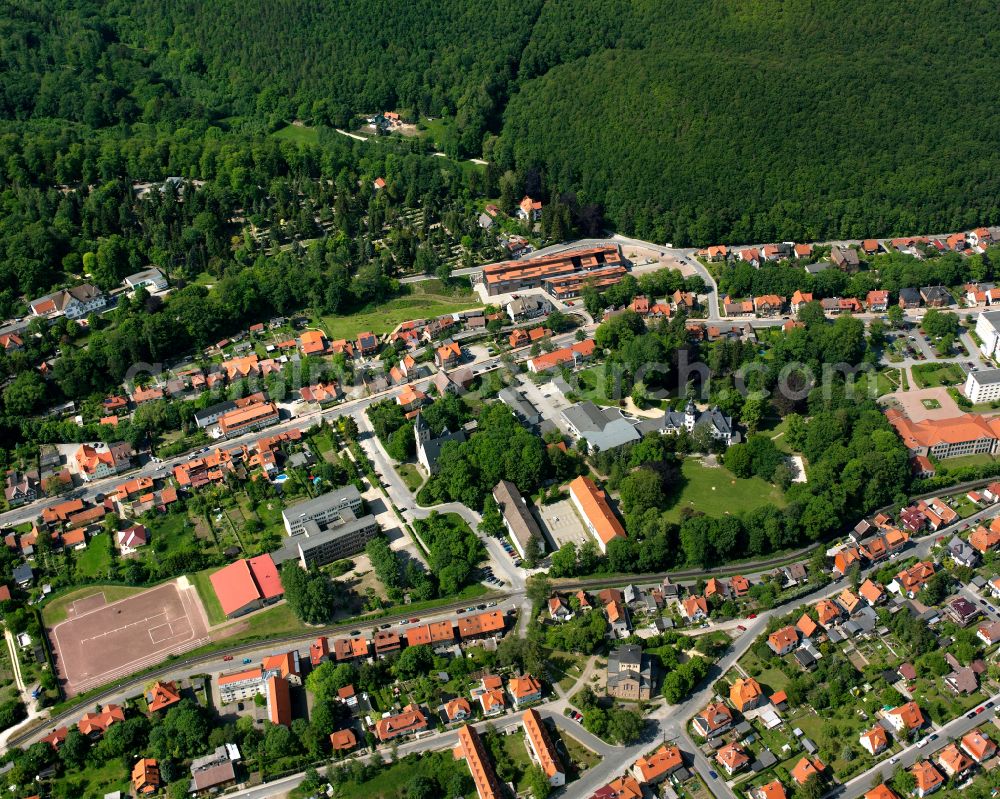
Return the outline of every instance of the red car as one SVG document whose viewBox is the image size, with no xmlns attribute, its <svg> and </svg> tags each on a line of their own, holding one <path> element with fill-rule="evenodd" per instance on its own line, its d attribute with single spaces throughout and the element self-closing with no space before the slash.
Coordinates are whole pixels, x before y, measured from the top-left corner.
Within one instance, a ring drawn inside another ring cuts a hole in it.
<svg viewBox="0 0 1000 799">
<path fill-rule="evenodd" d="M 410 619 L 410 623 L 414 624 L 419 622 L 421 620 L 420 619 L 415 617 Z"/>
<path fill-rule="evenodd" d="M 228 655 L 223 657 L 224 661 L 229 661 L 233 660 L 233 656 L 232 655 Z"/>
<path fill-rule="evenodd" d="M 754 613 L 747 616 L 748 619 L 753 619 L 757 618 L 757 614 L 755 613 Z"/>
</svg>

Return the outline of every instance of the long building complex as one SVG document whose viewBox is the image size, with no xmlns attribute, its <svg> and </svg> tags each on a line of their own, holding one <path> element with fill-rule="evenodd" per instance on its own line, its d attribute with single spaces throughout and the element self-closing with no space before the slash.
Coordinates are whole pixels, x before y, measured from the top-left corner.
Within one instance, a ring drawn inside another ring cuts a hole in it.
<svg viewBox="0 0 1000 799">
<path fill-rule="evenodd" d="M 978 414 L 967 414 L 947 419 L 926 419 L 916 423 L 896 409 L 889 409 L 885 416 L 895 429 L 912 456 L 933 456 L 940 459 L 984 453 L 995 454 L 1000 450 L 1000 419 L 988 419 Z"/>
<path fill-rule="evenodd" d="M 529 259 L 499 262 L 485 266 L 481 275 L 490 296 L 515 292 L 531 288 L 543 288 L 551 294 L 560 298 L 576 297 L 580 292 L 588 279 L 592 279 L 598 287 L 607 287 L 621 280 L 627 272 L 627 266 L 618 247 L 613 245 L 575 250 Z"/>
</svg>

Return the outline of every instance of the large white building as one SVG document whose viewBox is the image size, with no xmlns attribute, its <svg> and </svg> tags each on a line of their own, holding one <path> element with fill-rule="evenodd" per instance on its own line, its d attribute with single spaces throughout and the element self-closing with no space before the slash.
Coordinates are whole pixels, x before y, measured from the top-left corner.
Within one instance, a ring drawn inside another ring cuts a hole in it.
<svg viewBox="0 0 1000 799">
<path fill-rule="evenodd" d="M 1000 357 L 1000 311 L 982 312 L 977 319 L 975 331 L 981 341 L 980 348 L 985 356 L 992 358 Z"/>
<path fill-rule="evenodd" d="M 964 389 L 965 396 L 974 404 L 985 403 L 1000 400 L 1000 369 L 989 369 L 970 372 L 967 377 Z"/>
</svg>

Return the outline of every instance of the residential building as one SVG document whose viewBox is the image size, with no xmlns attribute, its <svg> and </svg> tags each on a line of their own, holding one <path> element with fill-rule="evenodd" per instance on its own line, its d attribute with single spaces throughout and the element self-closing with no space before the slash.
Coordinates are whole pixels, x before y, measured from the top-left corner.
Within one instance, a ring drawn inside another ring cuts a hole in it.
<svg viewBox="0 0 1000 799">
<path fill-rule="evenodd" d="M 799 642 L 798 633 L 795 627 L 788 626 L 771 633 L 768 637 L 768 645 L 774 653 L 780 656 L 787 654 L 792 651 L 797 647 Z"/>
<path fill-rule="evenodd" d="M 107 296 L 93 285 L 84 284 L 50 294 L 29 303 L 33 316 L 53 318 L 61 315 L 73 320 L 79 319 L 102 310 L 107 306 Z"/>
<path fill-rule="evenodd" d="M 522 719 L 528 751 L 532 759 L 541 768 L 549 783 L 555 788 L 566 784 L 566 771 L 557 752 L 547 729 L 538 712 L 533 709 L 529 709 L 524 712 Z"/>
<path fill-rule="evenodd" d="M 458 697 L 444 704 L 444 711 L 449 723 L 461 722 L 471 717 L 472 713 L 471 707 L 468 701 L 463 697 Z"/>
<path fill-rule="evenodd" d="M 501 480 L 493 490 L 493 495 L 504 521 L 505 526 L 515 547 L 522 558 L 527 558 L 530 550 L 534 556 L 535 551 L 544 552 L 545 542 L 538 525 L 527 506 L 526 502 L 515 485 L 507 480 Z"/>
<path fill-rule="evenodd" d="M 825 770 L 825 766 L 818 758 L 802 757 L 791 770 L 790 774 L 796 783 L 801 786 L 805 784 L 809 779 L 816 778 L 822 778 L 822 774 Z"/>
<path fill-rule="evenodd" d="M 1000 311 L 987 311 L 979 314 L 976 321 L 975 331 L 980 341 L 980 349 L 985 356 L 995 358 L 1000 350 Z"/>
<path fill-rule="evenodd" d="M 99 712 L 86 712 L 76 726 L 82 734 L 93 739 L 99 738 L 110 727 L 114 724 L 125 720 L 124 710 L 121 706 L 114 704 L 107 704 Z"/>
<path fill-rule="evenodd" d="M 290 727 L 292 720 L 291 699 L 289 685 L 289 681 L 274 672 L 265 672 L 265 696 L 268 719 L 274 724 Z"/>
<path fill-rule="evenodd" d="M 165 709 L 179 702 L 181 698 L 180 693 L 173 681 L 156 681 L 145 693 L 144 697 L 150 713 L 155 713 Z"/>
<path fill-rule="evenodd" d="M 506 707 L 506 700 L 502 686 L 502 679 L 497 676 L 489 675 L 482 678 L 480 688 L 473 693 L 478 696 L 483 714 L 488 717 L 502 713 Z"/>
<path fill-rule="evenodd" d="M 220 432 L 224 438 L 233 438 L 275 424 L 279 421 L 279 413 L 277 407 L 271 402 L 257 402 L 223 413 L 218 422 Z"/>
<path fill-rule="evenodd" d="M 720 748 L 717 752 L 715 758 L 726 772 L 728 776 L 732 776 L 750 764 L 750 759 L 741 745 L 737 743 L 730 743 Z"/>
<path fill-rule="evenodd" d="M 754 799 L 787 799 L 787 794 L 782 783 L 776 779 L 750 791 L 751 795 Z M 874 797 L 869 798 L 866 794 L 866 799 L 882 799 Z"/>
<path fill-rule="evenodd" d="M 662 744 L 658 749 L 648 756 L 642 756 L 637 759 L 632 768 L 632 773 L 639 782 L 649 785 L 656 785 L 668 778 L 671 774 L 683 768 L 684 764 L 680 749 L 673 745 Z"/>
<path fill-rule="evenodd" d="M 540 682 L 530 674 L 525 674 L 508 680 L 508 691 L 512 697 L 513 703 L 515 708 L 519 708 L 527 704 L 541 700 L 542 696 L 542 687 Z"/>
<path fill-rule="evenodd" d="M 83 481 L 88 482 L 111 476 L 131 468 L 133 450 L 125 441 L 94 447 L 87 444 L 81 445 L 74 455 L 73 460 L 77 472 Z"/>
<path fill-rule="evenodd" d="M 909 732 L 919 729 L 925 725 L 926 720 L 920 708 L 915 702 L 911 701 L 884 713 L 884 719 L 892 728 L 897 735 L 905 737 Z"/>
<path fill-rule="evenodd" d="M 458 744 L 453 751 L 454 759 L 465 759 L 470 771 L 477 793 L 478 799 L 501 799 L 504 795 L 502 786 L 496 775 L 486 750 L 475 728 L 467 724 L 459 729 L 458 738 Z"/>
<path fill-rule="evenodd" d="M 568 347 L 542 354 L 527 360 L 528 371 L 538 374 L 546 373 L 555 369 L 564 367 L 574 369 L 581 363 L 590 359 L 593 355 L 595 348 L 595 344 L 593 340 L 589 339 L 575 343 Z"/>
<path fill-rule="evenodd" d="M 860 737 L 860 744 L 870 755 L 876 756 L 888 748 L 889 742 L 888 735 L 884 727 L 877 725 L 872 728 L 862 733 Z"/>
<path fill-rule="evenodd" d="M 887 310 L 889 302 L 889 292 L 884 290 L 873 290 L 868 292 L 866 299 L 866 306 L 869 311 L 875 313 L 881 313 Z"/>
<path fill-rule="evenodd" d="M 216 793 L 236 784 L 237 778 L 235 767 L 241 757 L 238 747 L 234 744 L 225 744 L 216 748 L 214 752 L 193 760 L 190 767 L 191 781 L 189 793 L 197 795 L 208 795 Z"/>
<path fill-rule="evenodd" d="M 516 214 L 517 218 L 523 221 L 528 221 L 532 222 L 537 221 L 541 218 L 542 208 L 542 202 L 525 195 L 519 204 Z"/>
<path fill-rule="evenodd" d="M 839 245 L 835 245 L 831 250 L 830 256 L 831 260 L 835 266 L 843 271 L 854 272 L 858 270 L 860 265 L 860 261 L 857 252 L 853 249 L 849 247 Z"/>
<path fill-rule="evenodd" d="M 330 735 L 331 747 L 334 752 L 347 752 L 353 750 L 358 744 L 357 737 L 352 729 L 348 728 L 342 730 L 336 731 Z"/>
<path fill-rule="evenodd" d="M 975 762 L 962 751 L 954 742 L 944 747 L 939 753 L 936 760 L 942 771 L 950 778 L 960 780 L 975 766 Z"/>
<path fill-rule="evenodd" d="M 131 778 L 132 789 L 137 796 L 151 794 L 159 790 L 161 784 L 159 766 L 156 760 L 148 758 L 141 758 L 132 769 Z"/>
<path fill-rule="evenodd" d="M 941 774 L 929 760 L 917 761 L 910 770 L 915 782 L 915 793 L 921 799 L 939 789 L 944 784 L 944 779 Z"/>
<path fill-rule="evenodd" d="M 738 678 L 731 684 L 729 697 L 732 705 L 739 711 L 745 713 L 766 703 L 766 699 L 759 683 L 752 677 Z"/>
<path fill-rule="evenodd" d="M 919 291 L 913 288 L 906 287 L 899 289 L 899 299 L 898 303 L 901 308 L 905 309 L 915 309 L 921 306 L 922 299 Z"/>
<path fill-rule="evenodd" d="M 899 797 L 887 786 L 883 783 L 882 783 L 864 794 L 864 799 L 899 799 Z"/>
<path fill-rule="evenodd" d="M 428 729 L 427 719 L 419 707 L 413 704 L 408 704 L 401 713 L 380 719 L 375 723 L 375 731 L 378 738 L 382 743 L 407 735 L 423 731 Z"/>
<path fill-rule="evenodd" d="M 14 470 L 6 472 L 5 483 L 5 498 L 9 508 L 14 508 L 33 501 L 39 496 L 40 489 L 37 469 L 24 472 Z"/>
<path fill-rule="evenodd" d="M 934 565 L 928 561 L 920 562 L 909 568 L 898 573 L 894 582 L 895 582 L 901 591 L 911 598 L 923 588 L 923 587 L 935 573 Z"/>
<path fill-rule="evenodd" d="M 939 308 L 953 304 L 954 301 L 950 293 L 945 287 L 939 285 L 935 286 L 922 287 L 920 290 L 921 297 L 927 307 Z"/>
<path fill-rule="evenodd" d="M 972 758 L 976 763 L 981 764 L 996 754 L 997 750 L 996 744 L 984 733 L 979 729 L 973 729 L 963 736 L 960 743 L 962 750 Z"/>
<path fill-rule="evenodd" d="M 625 645 L 609 653 L 607 665 L 606 685 L 608 696 L 631 701 L 645 701 L 651 698 L 653 685 L 651 660 L 643 655 L 640 645 Z"/>
<path fill-rule="evenodd" d="M 456 623 L 459 636 L 462 641 L 478 638 L 494 637 L 502 633 L 505 628 L 505 615 L 497 609 L 476 614 L 461 616 Z"/>
<path fill-rule="evenodd" d="M 627 533 L 608 503 L 606 495 L 589 477 L 579 476 L 569 484 L 571 501 L 581 516 L 587 529 L 594 538 L 602 553 L 606 553 L 608 544 L 616 538 L 625 538 Z"/>
<path fill-rule="evenodd" d="M 1000 399 L 1000 369 L 971 370 L 967 376 L 963 391 L 966 397 L 971 403 L 976 404 L 993 402 Z"/>
<path fill-rule="evenodd" d="M 734 720 L 733 712 L 724 704 L 720 702 L 709 704 L 693 718 L 692 724 L 696 732 L 703 737 L 711 738 L 721 734 L 730 728 Z"/>
<path fill-rule="evenodd" d="M 542 295 L 523 295 L 513 299 L 506 305 L 505 309 L 513 324 L 548 314 L 552 309 L 552 303 Z"/>
</svg>

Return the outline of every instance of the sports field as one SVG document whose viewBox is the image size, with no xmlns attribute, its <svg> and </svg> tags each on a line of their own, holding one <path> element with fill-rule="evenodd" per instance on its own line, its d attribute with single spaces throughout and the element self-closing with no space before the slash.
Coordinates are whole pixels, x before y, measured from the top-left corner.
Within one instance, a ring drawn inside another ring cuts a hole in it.
<svg viewBox="0 0 1000 799">
<path fill-rule="evenodd" d="M 101 591 L 75 599 L 66 609 L 68 617 L 50 630 L 57 672 L 67 696 L 73 696 L 160 662 L 169 655 L 187 651 L 207 642 L 207 621 L 196 590 L 184 577 L 132 596 L 109 602 Z"/>
</svg>

